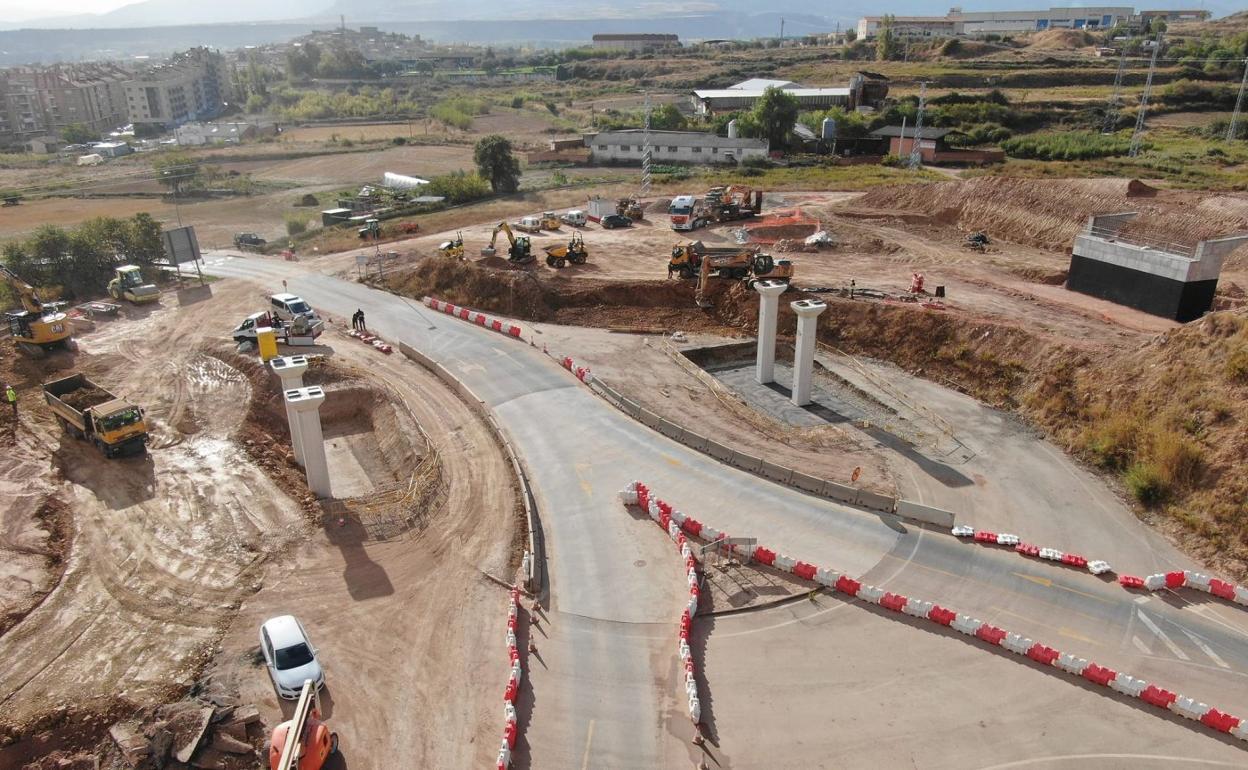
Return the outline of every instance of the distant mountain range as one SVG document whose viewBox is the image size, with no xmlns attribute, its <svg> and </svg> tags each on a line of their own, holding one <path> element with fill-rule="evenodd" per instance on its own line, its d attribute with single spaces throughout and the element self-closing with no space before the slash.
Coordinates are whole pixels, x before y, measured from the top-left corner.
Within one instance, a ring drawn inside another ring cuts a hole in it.
<svg viewBox="0 0 1248 770">
<path fill-rule="evenodd" d="M 350 25 L 373 22 L 464 20 L 537 20 L 654 19 L 725 14 L 756 15 L 762 8 L 758 3 L 745 0 L 643 0 L 637 4 L 622 5 L 605 0 L 590 2 L 567 0 L 484 0 L 468 5 L 450 0 L 267 0 L 218 0 L 206 3 L 189 3 L 182 0 L 142 0 L 105 13 L 53 17 L 14 23 L 0 23 L 0 29 L 102 29 L 289 21 L 325 24 L 344 16 Z M 823 17 L 849 25 L 863 15 L 889 13 L 900 15 L 942 15 L 948 11 L 951 0 L 889 0 L 884 3 L 858 0 L 833 5 L 809 0 L 772 0 L 765 5 L 767 13 Z M 1076 0 L 987 0 L 977 3 L 960 3 L 965 10 L 1025 10 L 1059 5 L 1080 5 Z M 1231 0 L 1207 0 L 1200 5 L 1219 17 L 1243 8 Z M 1158 7 L 1192 7 L 1193 3 L 1160 1 L 1136 6 L 1137 10 Z M 452 35 L 459 40 L 475 37 L 470 28 Z M 771 30 L 757 29 L 752 36 L 767 35 Z"/>
</svg>

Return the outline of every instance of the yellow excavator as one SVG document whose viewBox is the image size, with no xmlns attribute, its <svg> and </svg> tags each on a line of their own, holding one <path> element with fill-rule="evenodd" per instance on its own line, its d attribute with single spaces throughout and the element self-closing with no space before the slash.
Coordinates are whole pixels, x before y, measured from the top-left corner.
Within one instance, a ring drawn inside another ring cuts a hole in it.
<svg viewBox="0 0 1248 770">
<path fill-rule="evenodd" d="M 509 261 L 515 264 L 525 264 L 531 262 L 534 258 L 531 252 L 531 244 L 529 236 L 516 236 L 508 222 L 502 221 L 494 228 L 489 246 L 481 250 L 482 256 L 493 256 L 497 253 L 495 248 L 498 235 L 500 231 L 506 234 L 510 245 L 508 256 Z"/>
<path fill-rule="evenodd" d="M 637 198 L 634 196 L 618 199 L 616 209 L 616 213 L 622 216 L 626 216 L 634 221 L 639 221 L 644 219 L 644 210 Z"/>
<path fill-rule="evenodd" d="M 578 265 L 584 264 L 587 260 L 589 253 L 580 232 L 573 232 L 571 239 L 566 245 L 555 245 L 543 247 L 546 254 L 546 265 L 558 269 L 563 268 L 567 262 Z"/>
<path fill-rule="evenodd" d="M 43 357 L 48 350 L 60 347 L 72 349 L 72 325 L 65 314 L 47 306 L 39 299 L 33 287 L 18 276 L 6 266 L 0 265 L 0 275 L 19 297 L 23 310 L 6 313 L 10 331 L 19 349 L 33 357 Z"/>
<path fill-rule="evenodd" d="M 462 231 L 457 231 L 457 235 L 456 239 L 443 242 L 439 247 L 439 252 L 443 255 L 455 259 L 463 259 L 464 255 L 464 248 L 462 235 Z"/>
</svg>

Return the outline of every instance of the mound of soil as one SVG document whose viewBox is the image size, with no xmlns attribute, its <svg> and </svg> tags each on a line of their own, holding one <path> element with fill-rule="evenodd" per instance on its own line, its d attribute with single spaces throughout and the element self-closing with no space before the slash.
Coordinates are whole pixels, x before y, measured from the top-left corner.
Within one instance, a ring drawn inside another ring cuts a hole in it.
<svg viewBox="0 0 1248 770">
<path fill-rule="evenodd" d="M 1033 34 L 1028 43 L 1027 48 L 1035 50 L 1074 50 L 1095 44 L 1091 34 L 1080 30 L 1066 29 L 1050 29 Z"/>
<path fill-rule="evenodd" d="M 646 206 L 644 210 L 648 213 L 663 214 L 668 213 L 671 203 L 671 198 L 659 198 Z"/>
<path fill-rule="evenodd" d="M 63 402 L 80 411 L 102 404 L 113 399 L 107 392 L 95 386 L 91 385 L 80 388 L 60 397 Z"/>
<path fill-rule="evenodd" d="M 761 225 L 754 227 L 747 228 L 747 232 L 751 241 L 762 243 L 774 243 L 781 240 L 803 240 L 816 232 L 819 228 L 818 223 L 794 223 L 796 224 Z"/>
</svg>

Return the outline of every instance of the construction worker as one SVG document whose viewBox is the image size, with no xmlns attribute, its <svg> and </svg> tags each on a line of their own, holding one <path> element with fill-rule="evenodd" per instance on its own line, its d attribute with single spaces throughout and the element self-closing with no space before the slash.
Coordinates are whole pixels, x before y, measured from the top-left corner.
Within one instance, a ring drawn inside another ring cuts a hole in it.
<svg viewBox="0 0 1248 770">
<path fill-rule="evenodd" d="M 367 331 L 364 312 L 362 309 L 357 311 L 359 318 L 359 327 L 361 331 Z"/>
<path fill-rule="evenodd" d="M 362 309 L 357 309 L 352 317 L 352 321 L 353 329 L 360 330 L 361 326 Z"/>
<path fill-rule="evenodd" d="M 18 408 L 17 399 L 17 393 L 10 383 L 5 385 L 5 398 L 10 405 L 12 410 L 12 414 L 15 420 L 17 417 Z"/>
</svg>

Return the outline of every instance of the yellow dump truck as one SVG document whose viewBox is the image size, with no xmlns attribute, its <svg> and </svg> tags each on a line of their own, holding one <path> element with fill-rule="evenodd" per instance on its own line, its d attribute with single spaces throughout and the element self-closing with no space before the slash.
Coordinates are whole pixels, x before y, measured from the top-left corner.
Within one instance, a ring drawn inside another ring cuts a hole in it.
<svg viewBox="0 0 1248 770">
<path fill-rule="evenodd" d="M 84 374 L 76 374 L 45 383 L 43 387 L 46 400 L 65 432 L 71 436 L 91 442 L 109 458 L 132 452 L 139 453 L 145 451 L 148 436 L 143 410 L 138 406 L 118 397 L 92 382 Z"/>
</svg>

